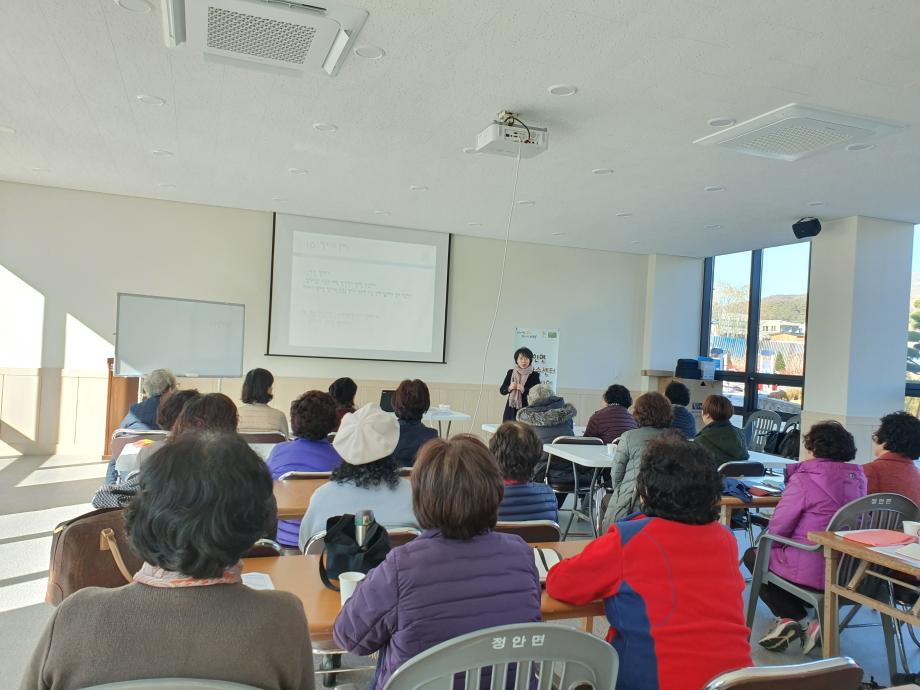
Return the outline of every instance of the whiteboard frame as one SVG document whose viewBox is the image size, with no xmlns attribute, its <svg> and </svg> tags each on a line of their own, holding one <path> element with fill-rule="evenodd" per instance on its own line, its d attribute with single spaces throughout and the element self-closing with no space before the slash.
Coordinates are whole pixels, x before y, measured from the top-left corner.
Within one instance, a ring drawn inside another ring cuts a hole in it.
<svg viewBox="0 0 920 690">
<path fill-rule="evenodd" d="M 114 353 L 114 366 L 113 375 L 131 378 L 142 378 L 143 374 L 138 375 L 133 373 L 123 375 L 120 370 L 121 360 L 119 355 L 120 315 L 121 296 L 171 301 L 176 302 L 189 302 L 238 307 L 242 307 L 242 323 L 240 347 L 240 357 L 239 370 L 235 372 L 202 374 L 198 372 L 197 378 L 242 378 L 245 352 L 245 335 L 246 313 L 245 304 L 186 298 L 180 298 L 134 293 L 117 292 L 116 297 L 116 323 Z"/>
</svg>

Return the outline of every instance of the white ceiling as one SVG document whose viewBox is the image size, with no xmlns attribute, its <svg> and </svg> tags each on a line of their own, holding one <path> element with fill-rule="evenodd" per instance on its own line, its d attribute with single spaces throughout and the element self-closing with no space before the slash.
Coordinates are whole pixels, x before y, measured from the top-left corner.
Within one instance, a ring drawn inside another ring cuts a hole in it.
<svg viewBox="0 0 920 690">
<path fill-rule="evenodd" d="M 804 214 L 830 218 L 859 214 L 912 222 L 920 220 L 920 4 L 914 0 L 583 0 L 566 4 L 553 0 L 354 0 L 371 13 L 358 42 L 382 47 L 387 55 L 377 62 L 349 55 L 338 77 L 287 78 L 212 64 L 184 50 L 168 50 L 162 42 L 158 0 L 151 14 L 130 13 L 109 0 L 4 0 L 0 6 L 0 126 L 15 127 L 16 134 L 0 134 L 0 179 L 234 207 L 268 210 L 492 237 L 503 237 L 512 189 L 513 159 L 461 153 L 501 108 L 510 108 L 530 124 L 549 127 L 550 150 L 521 164 L 518 198 L 537 201 L 533 207 L 515 206 L 512 239 L 582 247 L 701 256 L 790 242 L 792 222 Z M 909 123 L 911 128 L 859 153 L 836 151 L 791 163 L 692 145 L 691 141 L 712 132 L 708 119 L 725 115 L 741 121 L 794 101 Z M 553 97 L 546 88 L 561 83 L 578 85 L 577 96 Z M 144 93 L 164 97 L 164 106 L 143 105 L 134 96 Z M 333 135 L 313 131 L 318 120 L 340 127 Z M 173 151 L 172 157 L 150 155 L 153 148 Z M 611 175 L 591 175 L 593 168 L 613 168 Z M 292 166 L 310 171 L 298 177 L 287 172 Z M 725 192 L 703 192 L 708 185 L 723 185 Z M 426 185 L 428 192 L 409 191 L 410 185 Z"/>
</svg>

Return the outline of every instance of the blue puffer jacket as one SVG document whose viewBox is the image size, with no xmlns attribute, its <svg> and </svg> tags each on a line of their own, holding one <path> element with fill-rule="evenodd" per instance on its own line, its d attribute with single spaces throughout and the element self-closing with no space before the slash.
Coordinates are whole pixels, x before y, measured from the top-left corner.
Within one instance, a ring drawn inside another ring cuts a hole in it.
<svg viewBox="0 0 920 690">
<path fill-rule="evenodd" d="M 547 484 L 532 482 L 506 484 L 504 497 L 499 507 L 499 521 L 505 521 L 550 520 L 558 522 L 557 500 L 551 488 Z"/>
<path fill-rule="evenodd" d="M 426 649 L 463 634 L 498 625 L 540 621 L 541 589 L 531 547 L 516 535 L 488 532 L 467 541 L 447 539 L 437 530 L 427 530 L 414 540 L 390 551 L 383 563 L 370 571 L 340 612 L 335 622 L 333 633 L 336 644 L 347 651 L 360 655 L 381 651 L 372 690 L 382 688 L 401 665 Z"/>
</svg>

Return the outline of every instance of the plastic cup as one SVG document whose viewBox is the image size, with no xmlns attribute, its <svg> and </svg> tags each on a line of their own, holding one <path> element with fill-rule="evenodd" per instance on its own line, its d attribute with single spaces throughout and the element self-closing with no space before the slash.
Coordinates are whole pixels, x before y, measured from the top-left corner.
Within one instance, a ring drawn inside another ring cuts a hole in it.
<svg viewBox="0 0 920 690">
<path fill-rule="evenodd" d="M 904 521 L 902 527 L 904 533 L 912 536 L 916 536 L 920 535 L 920 522 L 912 521 Z"/>
<path fill-rule="evenodd" d="M 358 572 L 342 572 L 339 577 L 339 584 L 340 590 L 341 604 L 343 607 L 354 592 L 359 582 L 365 578 L 366 574 Z"/>
</svg>

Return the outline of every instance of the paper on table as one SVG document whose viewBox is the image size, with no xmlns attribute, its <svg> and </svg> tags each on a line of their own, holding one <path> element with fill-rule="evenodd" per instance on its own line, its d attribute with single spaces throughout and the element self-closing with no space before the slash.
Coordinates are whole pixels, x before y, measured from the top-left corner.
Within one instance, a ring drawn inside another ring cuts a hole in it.
<svg viewBox="0 0 920 690">
<path fill-rule="evenodd" d="M 253 589 L 260 590 L 275 590 L 272 580 L 268 574 L 257 572 L 242 573 L 242 580 L 243 584 Z"/>
<path fill-rule="evenodd" d="M 901 547 L 897 545 L 895 546 L 890 546 L 870 547 L 871 550 L 881 554 L 899 559 L 915 567 L 920 568 L 920 561 L 906 556 L 898 552 Z"/>
</svg>

